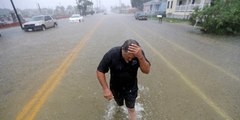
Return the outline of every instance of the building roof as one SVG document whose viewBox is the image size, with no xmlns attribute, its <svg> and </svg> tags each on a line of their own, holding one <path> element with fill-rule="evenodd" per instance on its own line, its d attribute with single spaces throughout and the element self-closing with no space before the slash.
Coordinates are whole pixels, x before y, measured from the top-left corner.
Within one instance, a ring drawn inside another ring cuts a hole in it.
<svg viewBox="0 0 240 120">
<path fill-rule="evenodd" d="M 164 2 L 167 2 L 167 0 L 151 0 L 151 1 L 144 3 L 144 5 L 148 5 L 157 4 Z"/>
</svg>

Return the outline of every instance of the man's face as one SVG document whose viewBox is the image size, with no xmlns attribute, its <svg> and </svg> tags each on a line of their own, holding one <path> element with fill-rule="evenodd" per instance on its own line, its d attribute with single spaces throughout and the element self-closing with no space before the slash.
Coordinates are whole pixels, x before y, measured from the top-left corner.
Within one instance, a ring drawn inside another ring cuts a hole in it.
<svg viewBox="0 0 240 120">
<path fill-rule="evenodd" d="M 128 64 L 129 61 L 133 61 L 131 60 L 135 57 L 134 54 L 126 52 L 123 50 L 122 51 L 123 55 L 122 53 L 123 57 Z"/>
</svg>

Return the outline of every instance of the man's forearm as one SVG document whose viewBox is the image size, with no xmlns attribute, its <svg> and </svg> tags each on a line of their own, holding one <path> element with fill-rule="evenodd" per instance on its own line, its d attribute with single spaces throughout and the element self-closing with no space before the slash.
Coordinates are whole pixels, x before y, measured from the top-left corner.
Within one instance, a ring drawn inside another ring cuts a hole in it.
<svg viewBox="0 0 240 120">
<path fill-rule="evenodd" d="M 140 68 L 143 73 L 148 74 L 150 71 L 150 65 L 148 61 L 146 60 L 144 56 L 142 56 L 138 58 L 140 66 Z"/>
<path fill-rule="evenodd" d="M 99 71 L 96 72 L 97 76 L 97 77 L 102 87 L 103 91 L 103 95 L 107 100 L 111 100 L 113 97 L 112 93 L 108 86 L 105 75 L 106 74 Z"/>
<path fill-rule="evenodd" d="M 131 44 L 128 49 L 128 53 L 130 53 L 134 54 L 134 56 L 138 58 L 140 66 L 141 71 L 146 74 L 148 74 L 150 71 L 150 63 L 145 59 L 142 49 L 141 51 L 141 47 L 135 44 Z"/>
<path fill-rule="evenodd" d="M 96 71 L 97 77 L 103 89 L 103 90 L 108 89 L 109 89 L 106 79 L 105 74 L 101 72 L 97 71 L 97 73 Z"/>
</svg>

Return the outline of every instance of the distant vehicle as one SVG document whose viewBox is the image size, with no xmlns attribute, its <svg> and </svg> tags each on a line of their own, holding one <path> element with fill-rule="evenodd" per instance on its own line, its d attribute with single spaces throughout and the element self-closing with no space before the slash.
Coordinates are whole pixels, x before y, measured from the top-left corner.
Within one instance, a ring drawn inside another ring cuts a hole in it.
<svg viewBox="0 0 240 120">
<path fill-rule="evenodd" d="M 8 23 L 4 21 L 0 21 L 0 26 L 8 25 L 6 24 Z"/>
<path fill-rule="evenodd" d="M 34 31 L 41 30 L 45 31 L 48 27 L 49 28 L 57 26 L 57 24 L 56 20 L 51 17 L 52 16 L 46 15 L 40 15 L 38 16 L 33 16 L 30 21 L 23 24 L 23 27 L 24 31 Z"/>
<path fill-rule="evenodd" d="M 92 15 L 96 12 L 92 10 L 90 11 L 86 11 L 86 15 L 92 14 L 90 15 Z"/>
<path fill-rule="evenodd" d="M 83 21 L 83 16 L 82 16 L 78 14 L 74 14 L 70 17 L 69 18 L 69 22 L 83 22 L 84 20 Z"/>
<path fill-rule="evenodd" d="M 136 20 L 147 20 L 147 15 L 143 12 L 136 12 L 135 15 L 134 15 Z"/>
</svg>

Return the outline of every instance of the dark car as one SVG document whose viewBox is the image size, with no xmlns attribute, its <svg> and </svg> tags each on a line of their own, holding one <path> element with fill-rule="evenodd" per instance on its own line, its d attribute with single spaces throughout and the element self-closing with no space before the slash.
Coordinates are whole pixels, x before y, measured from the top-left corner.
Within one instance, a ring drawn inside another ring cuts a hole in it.
<svg viewBox="0 0 240 120">
<path fill-rule="evenodd" d="M 136 12 L 135 15 L 135 19 L 138 20 L 147 20 L 147 15 L 143 12 Z"/>
</svg>

